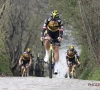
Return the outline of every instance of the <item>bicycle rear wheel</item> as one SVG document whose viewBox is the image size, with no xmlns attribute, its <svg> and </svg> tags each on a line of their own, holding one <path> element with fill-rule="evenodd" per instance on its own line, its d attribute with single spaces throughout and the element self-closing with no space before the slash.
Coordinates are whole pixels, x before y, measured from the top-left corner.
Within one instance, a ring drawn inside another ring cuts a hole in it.
<svg viewBox="0 0 100 90">
<path fill-rule="evenodd" d="M 52 78 L 52 50 L 50 50 L 49 55 L 49 78 Z"/>
</svg>

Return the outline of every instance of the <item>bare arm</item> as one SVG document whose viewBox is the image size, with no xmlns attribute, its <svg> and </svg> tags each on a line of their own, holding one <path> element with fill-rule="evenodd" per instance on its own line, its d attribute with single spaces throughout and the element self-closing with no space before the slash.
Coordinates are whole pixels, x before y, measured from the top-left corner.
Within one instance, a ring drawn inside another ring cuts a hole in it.
<svg viewBox="0 0 100 90">
<path fill-rule="evenodd" d="M 76 53 L 77 60 L 78 64 L 80 64 L 79 57 L 80 56 Z"/>
<path fill-rule="evenodd" d="M 31 66 L 32 62 L 32 56 L 30 59 L 29 66 Z"/>
<path fill-rule="evenodd" d="M 22 57 L 22 55 L 19 60 L 19 67 L 21 65 Z"/>
</svg>

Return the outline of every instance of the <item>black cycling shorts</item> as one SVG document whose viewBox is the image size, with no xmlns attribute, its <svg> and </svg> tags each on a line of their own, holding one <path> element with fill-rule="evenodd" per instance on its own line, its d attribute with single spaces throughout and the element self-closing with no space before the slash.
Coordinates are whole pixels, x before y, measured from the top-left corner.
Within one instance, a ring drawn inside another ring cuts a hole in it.
<svg viewBox="0 0 100 90">
<path fill-rule="evenodd" d="M 29 64 L 30 60 L 22 60 L 22 65 L 20 66 L 27 66 Z"/>
<path fill-rule="evenodd" d="M 49 30 L 48 29 L 46 34 L 45 32 L 45 36 L 48 34 L 53 40 L 54 38 L 54 40 L 53 44 L 59 46 L 60 46 L 60 43 L 57 38 L 59 37 L 59 30 L 55 32 L 53 32 Z"/>
<path fill-rule="evenodd" d="M 75 62 L 75 57 L 71 58 L 68 58 L 67 61 L 72 62 L 72 65 L 77 64 L 76 60 Z"/>
</svg>

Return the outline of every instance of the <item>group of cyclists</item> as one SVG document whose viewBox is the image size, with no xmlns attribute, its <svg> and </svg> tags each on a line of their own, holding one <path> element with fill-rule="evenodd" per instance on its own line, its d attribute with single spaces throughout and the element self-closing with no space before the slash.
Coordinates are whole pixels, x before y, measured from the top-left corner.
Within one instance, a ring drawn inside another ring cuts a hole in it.
<svg viewBox="0 0 100 90">
<path fill-rule="evenodd" d="M 45 52 L 44 62 L 48 62 L 49 56 L 49 52 L 50 44 L 49 40 L 52 39 L 54 39 L 54 43 L 53 41 L 54 47 L 54 61 L 55 59 L 54 68 L 54 74 L 58 74 L 58 68 L 59 54 L 59 50 L 60 42 L 62 41 L 63 35 L 63 23 L 59 16 L 59 14 L 57 10 L 55 10 L 51 12 L 50 17 L 46 19 L 43 25 L 43 30 L 42 28 L 40 40 L 44 42 Z M 67 50 L 66 54 L 65 58 L 66 56 L 66 63 L 68 67 L 67 75 L 69 79 L 70 77 L 69 73 L 70 69 L 70 64 L 73 63 L 75 70 L 78 63 L 79 64 L 80 64 L 79 57 L 79 56 L 73 45 L 70 45 L 68 50 Z M 21 70 L 23 70 L 23 67 L 26 65 L 28 72 L 27 71 L 27 76 L 29 76 L 29 68 L 32 62 L 32 58 L 30 53 L 30 49 L 28 48 L 21 56 L 19 60 L 19 64 L 21 67 L 22 65 Z M 75 58 L 77 58 L 77 62 L 76 63 Z"/>
</svg>

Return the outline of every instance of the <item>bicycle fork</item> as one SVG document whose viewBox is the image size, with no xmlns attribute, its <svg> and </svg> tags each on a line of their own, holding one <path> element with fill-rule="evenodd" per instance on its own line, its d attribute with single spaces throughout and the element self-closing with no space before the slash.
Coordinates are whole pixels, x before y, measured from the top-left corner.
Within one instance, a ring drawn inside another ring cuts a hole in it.
<svg viewBox="0 0 100 90">
<path fill-rule="evenodd" d="M 22 77 L 26 76 L 25 77 L 27 76 L 27 71 L 25 66 L 23 70 Z"/>
<path fill-rule="evenodd" d="M 50 44 L 50 50 L 52 50 L 52 64 L 54 64 L 54 52 L 52 44 Z"/>
<path fill-rule="evenodd" d="M 76 78 L 76 71 L 73 65 L 72 68 L 72 72 L 71 70 L 72 78 Z"/>
</svg>

